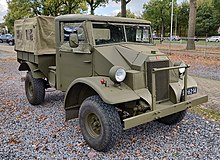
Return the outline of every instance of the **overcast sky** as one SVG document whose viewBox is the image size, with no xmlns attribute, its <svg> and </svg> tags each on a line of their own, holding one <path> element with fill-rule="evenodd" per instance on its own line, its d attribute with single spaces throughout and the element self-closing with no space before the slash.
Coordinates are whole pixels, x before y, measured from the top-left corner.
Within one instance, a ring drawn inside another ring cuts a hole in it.
<svg viewBox="0 0 220 160">
<path fill-rule="evenodd" d="M 6 15 L 7 11 L 7 5 L 6 0 L 0 0 L 0 23 L 3 22 L 3 16 Z"/>
<path fill-rule="evenodd" d="M 106 5 L 106 7 L 100 7 L 95 10 L 95 14 L 98 15 L 109 15 L 113 16 L 117 15 L 117 14 L 120 10 L 120 3 L 117 3 L 110 1 L 109 4 Z M 141 15 L 141 14 L 143 10 L 143 4 L 148 2 L 150 0 L 133 0 L 127 5 L 127 9 L 129 9 L 134 13 L 137 15 Z M 4 21 L 3 20 L 4 15 L 6 15 L 7 11 L 7 5 L 6 0 L 0 0 L 0 23 Z M 179 3 L 185 0 L 177 0 L 178 4 Z"/>
</svg>

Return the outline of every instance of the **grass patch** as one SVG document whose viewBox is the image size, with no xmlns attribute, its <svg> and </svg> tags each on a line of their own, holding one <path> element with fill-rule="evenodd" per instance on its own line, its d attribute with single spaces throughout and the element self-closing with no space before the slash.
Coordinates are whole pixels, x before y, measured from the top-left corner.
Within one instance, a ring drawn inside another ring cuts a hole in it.
<svg viewBox="0 0 220 160">
<path fill-rule="evenodd" d="M 206 119 L 218 122 L 219 124 L 220 122 L 220 113 L 206 108 L 204 108 L 200 106 L 196 106 L 191 108 L 187 111 L 191 111 L 190 112 L 198 115 L 205 118 Z"/>
</svg>

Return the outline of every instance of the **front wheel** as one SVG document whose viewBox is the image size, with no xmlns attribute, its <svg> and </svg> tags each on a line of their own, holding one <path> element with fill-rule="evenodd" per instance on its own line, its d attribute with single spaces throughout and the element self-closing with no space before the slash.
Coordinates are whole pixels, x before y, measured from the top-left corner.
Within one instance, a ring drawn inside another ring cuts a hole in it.
<svg viewBox="0 0 220 160">
<path fill-rule="evenodd" d="M 30 73 L 32 72 L 28 72 L 26 76 L 25 83 L 25 88 L 26 96 L 30 104 L 34 105 L 38 105 L 42 103 L 44 101 L 45 93 L 45 84 L 43 79 L 39 79 L 33 78 L 32 74 Z"/>
<path fill-rule="evenodd" d="M 122 132 L 122 127 L 120 118 L 118 112 L 114 106 L 107 104 L 104 102 L 102 100 L 99 96 L 92 96 L 85 99 L 80 108 L 79 113 L 79 122 L 82 134 L 85 140 L 88 144 L 90 146 L 94 149 L 98 151 L 105 151 L 103 152 L 110 150 L 115 144 L 120 137 Z"/>
</svg>

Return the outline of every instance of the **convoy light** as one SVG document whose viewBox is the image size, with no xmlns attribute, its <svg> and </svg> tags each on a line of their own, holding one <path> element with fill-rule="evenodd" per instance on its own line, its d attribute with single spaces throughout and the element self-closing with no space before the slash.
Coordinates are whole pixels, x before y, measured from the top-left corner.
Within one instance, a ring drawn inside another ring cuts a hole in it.
<svg viewBox="0 0 220 160">
<path fill-rule="evenodd" d="M 125 78 L 126 76 L 126 72 L 124 68 L 119 66 L 114 66 L 110 69 L 109 74 L 109 76 L 112 81 L 118 83 L 122 82 Z"/>
</svg>

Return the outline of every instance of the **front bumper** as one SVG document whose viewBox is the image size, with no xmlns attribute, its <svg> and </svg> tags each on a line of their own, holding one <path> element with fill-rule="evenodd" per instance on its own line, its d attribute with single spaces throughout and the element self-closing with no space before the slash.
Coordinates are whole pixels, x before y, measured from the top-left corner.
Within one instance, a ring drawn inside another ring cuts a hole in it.
<svg viewBox="0 0 220 160">
<path fill-rule="evenodd" d="M 156 104 L 155 109 L 155 110 L 144 113 L 136 116 L 124 119 L 124 129 L 128 129 L 151 121 L 156 120 L 163 117 L 179 112 L 200 104 L 204 103 L 208 101 L 208 96 L 206 95 L 204 96 L 199 96 L 187 97 L 187 100 L 183 102 L 175 104 L 169 101 L 158 104 Z"/>
</svg>

